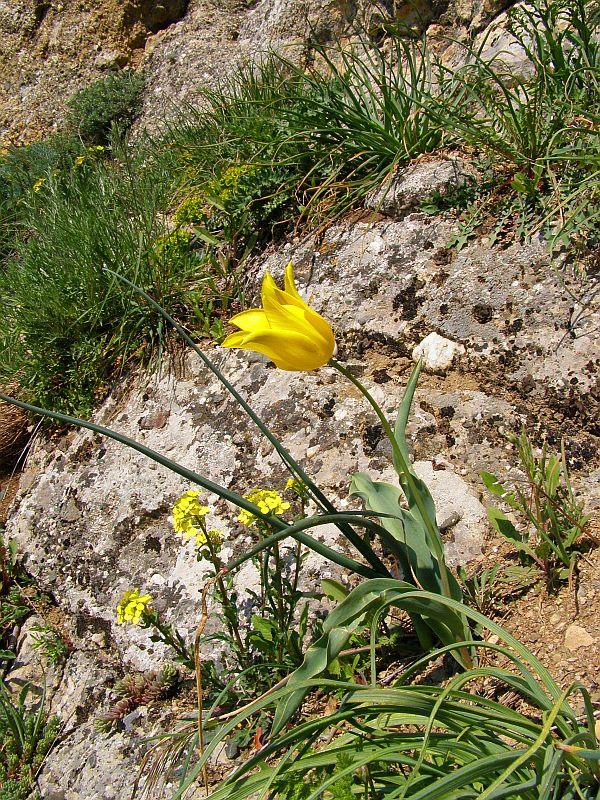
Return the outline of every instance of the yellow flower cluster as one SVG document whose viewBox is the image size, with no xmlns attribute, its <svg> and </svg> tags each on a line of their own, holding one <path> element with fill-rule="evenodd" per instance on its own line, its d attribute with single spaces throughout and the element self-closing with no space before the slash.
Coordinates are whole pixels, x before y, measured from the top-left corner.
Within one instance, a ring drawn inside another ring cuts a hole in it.
<svg viewBox="0 0 600 800">
<path fill-rule="evenodd" d="M 173 521 L 175 532 L 181 535 L 187 540 L 194 537 L 198 547 L 202 547 L 210 541 L 216 547 L 220 546 L 225 535 L 222 531 L 215 529 L 207 530 L 205 518 L 211 509 L 201 504 L 199 500 L 200 492 L 191 490 L 183 495 L 175 504 L 173 508 Z"/>
<path fill-rule="evenodd" d="M 173 508 L 173 521 L 175 532 L 183 535 L 189 538 L 196 535 L 199 521 L 209 513 L 210 509 L 208 506 L 201 505 L 199 501 L 200 491 L 189 490 L 175 504 Z"/>
<path fill-rule="evenodd" d="M 45 182 L 46 182 L 46 178 L 38 178 L 33 185 L 33 188 L 34 192 L 39 192 L 42 188 Z"/>
<path fill-rule="evenodd" d="M 305 483 L 299 479 L 290 478 L 288 479 L 285 487 L 286 491 L 291 491 L 295 493 L 299 498 L 305 500 L 309 499 L 309 495 L 308 488 Z"/>
<path fill-rule="evenodd" d="M 290 508 L 290 503 L 284 500 L 276 491 L 257 488 L 245 495 L 245 499 L 253 503 L 266 515 L 280 515 L 286 510 Z M 245 509 L 241 509 L 237 520 L 244 525 L 250 527 L 257 519 L 255 515 Z"/>
<path fill-rule="evenodd" d="M 177 226 L 189 224 L 199 224 L 206 220 L 207 212 L 206 200 L 204 196 L 196 194 L 187 197 L 181 202 L 174 214 L 174 220 Z"/>
<path fill-rule="evenodd" d="M 149 594 L 143 595 L 139 595 L 137 588 L 124 593 L 117 607 L 117 619 L 119 624 L 123 624 L 130 622 L 133 624 L 139 624 L 143 613 L 151 607 L 151 597 Z"/>
</svg>

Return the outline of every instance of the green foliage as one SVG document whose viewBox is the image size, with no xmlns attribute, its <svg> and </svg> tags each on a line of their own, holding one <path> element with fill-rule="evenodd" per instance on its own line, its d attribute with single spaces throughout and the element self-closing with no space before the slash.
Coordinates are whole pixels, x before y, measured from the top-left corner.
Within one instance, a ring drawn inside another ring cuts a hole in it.
<svg viewBox="0 0 600 800">
<path fill-rule="evenodd" d="M 536 456 L 532 445 L 525 432 L 517 436 L 511 436 L 510 440 L 515 447 L 524 478 L 508 489 L 494 476 L 486 472 L 482 473 L 483 481 L 490 492 L 501 499 L 516 514 L 519 521 L 519 528 L 499 509 L 492 507 L 488 508 L 488 516 L 494 528 L 517 547 L 522 563 L 537 566 L 548 585 L 571 576 L 577 557 L 576 545 L 583 533 L 588 520 L 572 489 L 565 452 L 563 444 L 560 456 L 549 453 L 545 442 L 542 447 L 540 456 Z"/>
<path fill-rule="evenodd" d="M 70 110 L 67 120 L 67 128 L 77 134 L 86 145 L 107 145 L 114 134 L 125 135 L 140 112 L 141 106 L 141 97 L 144 86 L 144 77 L 128 69 L 118 72 L 110 73 L 74 94 L 67 104 Z"/>
<path fill-rule="evenodd" d="M 0 155 L 0 264 L 13 253 L 22 234 L 21 226 L 27 210 L 27 198 L 32 191 L 39 190 L 55 171 L 68 168 L 81 149 L 81 143 L 63 135 L 55 135 L 47 140 L 18 147 L 10 147 Z"/>
<path fill-rule="evenodd" d="M 437 659 L 460 644 L 431 651 L 399 675 L 392 686 L 382 687 L 374 679 L 369 687 L 319 678 L 303 680 L 302 691 L 317 689 L 342 693 L 343 701 L 333 713 L 300 721 L 274 735 L 260 752 L 252 754 L 208 796 L 213 800 L 243 800 L 269 791 L 272 798 L 287 798 L 290 790 L 303 800 L 337 796 L 400 797 L 434 800 L 504 797 L 520 800 L 596 798 L 600 787 L 597 764 L 600 757 L 592 702 L 587 691 L 577 683 L 561 691 L 536 657 L 495 622 L 453 600 L 412 589 L 405 596 L 405 603 L 430 604 L 430 612 L 443 614 L 451 608 L 460 609 L 479 627 L 496 636 L 498 643 L 478 642 L 477 647 L 502 654 L 512 669 L 489 666 L 469 669 L 448 679 L 443 686 L 430 685 L 425 677 Z M 267 706 L 286 707 L 300 686 L 289 684 L 257 702 L 225 722 L 214 722 L 215 732 L 201 760 L 172 800 L 178 800 L 227 733 Z M 527 715 L 500 702 L 507 689 L 524 698 L 535 713 Z M 482 678 L 497 687 L 494 696 L 478 693 Z M 581 694 L 581 702 L 569 703 L 574 694 Z"/>
<path fill-rule="evenodd" d="M 37 708 L 30 697 L 34 688 L 28 683 L 22 688 L 17 698 L 13 699 L 4 683 L 0 680 L 0 799 L 5 800 L 25 800 L 32 790 L 34 778 L 58 734 L 60 727 L 60 722 L 57 717 L 47 718 L 44 709 L 44 693 L 38 699 Z"/>
<path fill-rule="evenodd" d="M 36 624 L 31 627 L 32 649 L 39 651 L 48 664 L 57 665 L 64 661 L 70 652 L 70 648 L 69 644 L 57 630 L 50 625 L 46 624 Z"/>
<path fill-rule="evenodd" d="M 598 239 L 597 225 L 599 213 L 597 180 L 600 146 L 596 129 L 600 106 L 600 49 L 597 43 L 598 7 L 582 0 L 538 0 L 526 7 L 519 5 L 509 11 L 509 28 L 528 58 L 531 76 L 517 78 L 503 61 L 503 52 L 489 58 L 483 56 L 487 40 L 476 50 L 467 50 L 465 65 L 457 69 L 440 66 L 440 98 L 427 109 L 458 145 L 474 146 L 484 155 L 504 165 L 504 176 L 500 172 L 492 188 L 481 186 L 472 211 L 464 222 L 456 243 L 461 247 L 470 231 L 497 219 L 492 240 L 497 236 L 512 235 L 524 240 L 540 229 L 555 241 L 593 248 Z"/>
<path fill-rule="evenodd" d="M 105 265 L 135 279 L 153 292 L 172 313 L 183 308 L 185 288 L 204 293 L 201 254 L 191 248 L 178 248 L 178 258 L 171 258 L 173 247 L 156 244 L 167 228 L 162 211 L 167 205 L 168 176 L 124 155 L 123 162 L 100 162 L 85 164 L 49 177 L 42 190 L 30 194 L 26 218 L 22 221 L 23 238 L 0 274 L 1 337 L 11 344 L 14 358 L 0 367 L 0 378 L 5 380 L 18 371 L 23 394 L 34 402 L 87 415 L 93 406 L 94 396 L 117 367 L 134 354 L 146 359 L 163 344 L 166 331 L 161 321 L 104 271 Z"/>
<path fill-rule="evenodd" d="M 322 219 L 324 213 L 335 214 L 357 202 L 399 166 L 424 153 L 432 151 L 441 144 L 443 135 L 441 127 L 428 110 L 434 78 L 426 44 L 404 37 L 405 31 L 398 29 L 383 48 L 364 35 L 357 47 L 317 47 L 318 60 L 305 76 L 301 94 L 282 110 L 288 119 L 294 138 L 304 150 L 303 155 L 312 164 L 301 185 L 317 218 Z M 286 64 L 298 81 L 302 74 L 299 68 Z"/>
<path fill-rule="evenodd" d="M 16 544 L 14 540 L 4 541 L 4 530 L 0 528 L 0 574 L 1 578 L 0 589 L 0 648 L 0 660 L 11 660 L 16 656 L 12 651 L 7 649 L 14 629 L 31 613 L 31 609 L 24 596 L 21 584 L 27 583 L 27 577 L 23 574 L 17 558 Z"/>
<path fill-rule="evenodd" d="M 473 608 L 485 615 L 491 615 L 497 612 L 508 599 L 516 596 L 528 589 L 535 580 L 538 574 L 536 569 L 518 565 L 497 565 L 492 567 L 468 574 L 463 566 L 458 566 L 457 573 L 466 602 Z"/>
</svg>

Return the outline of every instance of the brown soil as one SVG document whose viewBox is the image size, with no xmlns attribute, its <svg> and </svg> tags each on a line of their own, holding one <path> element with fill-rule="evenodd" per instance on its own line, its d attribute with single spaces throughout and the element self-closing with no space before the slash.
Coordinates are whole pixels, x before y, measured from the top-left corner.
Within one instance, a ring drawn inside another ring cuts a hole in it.
<svg viewBox="0 0 600 800">
<path fill-rule="evenodd" d="M 0 526 L 3 526 L 6 522 L 8 514 L 8 510 L 15 496 L 18 489 L 20 476 L 16 473 L 13 477 L 0 478 Z"/>
<path fill-rule="evenodd" d="M 498 586 L 498 595 L 503 594 L 488 615 L 529 649 L 543 664 L 562 689 L 579 680 L 589 691 L 594 705 L 600 715 L 600 570 L 600 527 L 597 515 L 590 522 L 579 546 L 580 553 L 572 579 L 549 590 L 542 582 L 522 591 L 511 591 L 510 587 Z M 490 568 L 497 564 L 504 566 L 518 563 L 517 554 L 506 541 L 490 536 L 479 564 L 471 565 L 470 573 Z M 578 704 L 576 695 L 573 703 Z"/>
</svg>

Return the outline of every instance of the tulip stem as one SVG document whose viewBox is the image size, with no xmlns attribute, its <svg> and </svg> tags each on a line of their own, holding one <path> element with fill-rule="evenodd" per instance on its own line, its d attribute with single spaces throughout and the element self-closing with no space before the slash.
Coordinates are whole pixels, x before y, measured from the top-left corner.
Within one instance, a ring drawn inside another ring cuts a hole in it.
<svg viewBox="0 0 600 800">
<path fill-rule="evenodd" d="M 436 527 L 436 522 L 431 520 L 418 488 L 415 482 L 415 476 L 411 469 L 397 440 L 393 430 L 382 409 L 362 383 L 346 368 L 333 358 L 327 363 L 336 369 L 354 385 L 368 401 L 377 415 L 382 425 L 384 431 L 391 445 L 394 455 L 416 504 L 428 534 L 429 544 L 439 566 L 443 592 L 445 596 L 452 598 L 445 557 Z"/>
</svg>

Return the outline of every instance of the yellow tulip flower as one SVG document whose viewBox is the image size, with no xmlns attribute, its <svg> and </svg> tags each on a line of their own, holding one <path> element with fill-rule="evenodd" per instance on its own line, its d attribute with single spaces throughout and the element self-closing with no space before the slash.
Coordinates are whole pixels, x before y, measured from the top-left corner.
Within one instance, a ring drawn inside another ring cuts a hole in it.
<svg viewBox="0 0 600 800">
<path fill-rule="evenodd" d="M 335 343 L 333 331 L 325 319 L 309 307 L 300 296 L 295 285 L 292 262 L 285 268 L 284 281 L 284 290 L 279 289 L 271 275 L 267 271 L 262 284 L 262 308 L 247 310 L 236 315 L 229 321 L 240 330 L 227 336 L 221 346 L 230 348 L 240 348 L 262 353 L 272 360 L 279 369 L 290 371 L 313 370 L 327 363 L 334 353 Z"/>
</svg>

